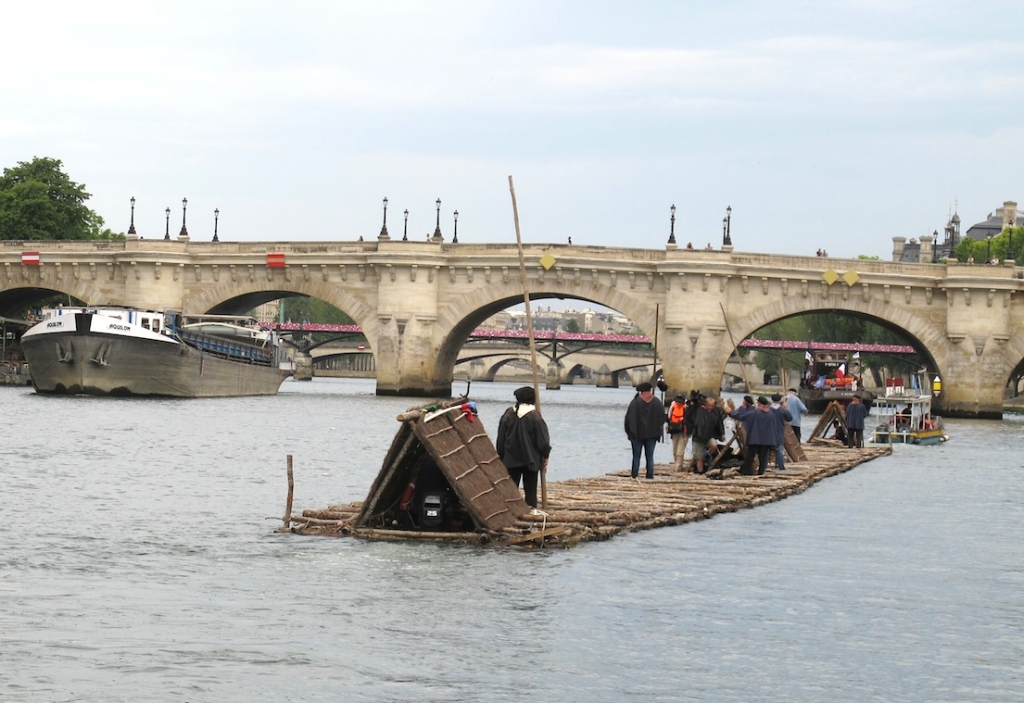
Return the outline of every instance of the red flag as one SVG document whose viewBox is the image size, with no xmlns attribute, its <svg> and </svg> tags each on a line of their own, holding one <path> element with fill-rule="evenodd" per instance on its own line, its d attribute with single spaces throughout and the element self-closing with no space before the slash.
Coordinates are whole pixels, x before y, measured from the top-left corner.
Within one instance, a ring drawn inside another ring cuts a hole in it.
<svg viewBox="0 0 1024 703">
<path fill-rule="evenodd" d="M 36 266 L 40 265 L 40 256 L 39 252 L 30 252 L 26 251 L 22 252 L 21 261 L 22 265 L 29 266 Z"/>
<path fill-rule="evenodd" d="M 281 268 L 285 267 L 285 253 L 267 253 L 267 268 Z"/>
</svg>

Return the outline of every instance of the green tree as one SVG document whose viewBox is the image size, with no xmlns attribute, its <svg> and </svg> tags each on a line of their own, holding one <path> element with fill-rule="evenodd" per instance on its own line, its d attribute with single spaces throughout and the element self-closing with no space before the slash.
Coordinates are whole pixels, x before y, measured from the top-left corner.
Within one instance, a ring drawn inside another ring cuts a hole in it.
<svg viewBox="0 0 1024 703">
<path fill-rule="evenodd" d="M 123 238 L 123 236 L 103 228 L 103 219 L 84 204 L 91 197 L 82 185 L 74 182 L 62 170 L 62 162 L 56 159 L 35 157 L 31 162 L 20 162 L 14 168 L 5 168 L 0 181 L 0 240 L 77 240 Z"/>
<path fill-rule="evenodd" d="M 306 296 L 299 296 L 280 299 L 284 321 L 300 323 L 305 322 L 325 324 L 354 324 L 352 318 L 342 311 L 323 300 Z"/>
<path fill-rule="evenodd" d="M 581 331 L 579 323 L 575 318 L 570 318 L 566 324 L 565 331 L 569 333 L 577 333 Z"/>
<path fill-rule="evenodd" d="M 970 238 L 963 238 L 955 250 L 956 259 L 961 263 L 967 263 L 971 258 L 975 264 L 985 264 L 988 257 L 1004 262 L 1008 257 L 1018 262 L 1024 257 L 1024 225 L 1004 230 L 990 240 L 986 238 L 977 240 Z"/>
</svg>

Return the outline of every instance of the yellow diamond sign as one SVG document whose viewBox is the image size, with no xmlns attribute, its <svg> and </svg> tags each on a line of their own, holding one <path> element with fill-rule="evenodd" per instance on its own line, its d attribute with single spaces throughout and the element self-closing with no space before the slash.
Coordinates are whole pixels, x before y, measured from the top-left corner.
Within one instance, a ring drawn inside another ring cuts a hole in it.
<svg viewBox="0 0 1024 703">
<path fill-rule="evenodd" d="M 855 285 L 860 279 L 859 275 L 855 271 L 851 270 L 845 273 L 842 277 L 845 282 L 851 287 Z"/>
<path fill-rule="evenodd" d="M 545 270 L 549 270 L 556 264 L 556 260 L 549 252 L 545 252 L 545 254 L 540 258 L 539 262 Z"/>
<path fill-rule="evenodd" d="M 830 286 L 836 282 L 839 278 L 839 276 L 835 270 L 830 268 L 822 274 L 822 277 L 826 282 Z"/>
</svg>

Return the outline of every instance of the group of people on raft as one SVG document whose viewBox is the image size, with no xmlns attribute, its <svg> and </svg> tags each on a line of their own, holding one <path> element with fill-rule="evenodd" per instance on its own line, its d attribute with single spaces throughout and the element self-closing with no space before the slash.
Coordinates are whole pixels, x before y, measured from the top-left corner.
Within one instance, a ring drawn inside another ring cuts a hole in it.
<svg viewBox="0 0 1024 703">
<path fill-rule="evenodd" d="M 791 427 L 797 443 L 801 441 L 801 423 L 808 410 L 795 389 L 789 389 L 786 396 L 776 393 L 770 398 L 745 396 L 738 408 L 728 398 L 720 408 L 717 399 L 692 390 L 689 398 L 678 393 L 667 410 L 655 394 L 651 383 L 642 383 L 637 388 L 637 394 L 631 402 L 625 416 L 625 431 L 632 448 L 631 477 L 638 478 L 642 453 L 646 461 L 646 479 L 654 479 L 654 448 L 666 430 L 672 439 L 674 467 L 678 472 L 706 473 L 712 461 L 722 452 L 732 452 L 724 445 L 728 429 L 735 435 L 737 423 L 744 429 L 745 447 L 740 475 L 763 475 L 768 467 L 769 455 L 774 453 L 776 469 L 785 470 L 785 449 L 786 425 Z M 863 447 L 863 435 L 867 408 L 855 396 L 845 410 L 846 431 L 845 441 L 848 447 Z M 686 468 L 685 453 L 688 442 L 692 447 L 692 460 Z"/>
<path fill-rule="evenodd" d="M 801 441 L 801 420 L 808 410 L 793 388 L 784 397 L 779 392 L 769 397 L 745 395 L 738 408 L 729 398 L 720 409 L 717 399 L 692 390 L 689 398 L 678 393 L 666 412 L 662 401 L 655 396 L 653 384 L 644 382 L 636 387 L 637 393 L 627 408 L 623 425 L 632 448 L 631 477 L 638 480 L 641 455 L 646 459 L 646 479 L 654 479 L 654 453 L 656 445 L 667 431 L 672 441 L 674 466 L 679 473 L 688 470 L 701 474 L 706 473 L 715 457 L 728 450 L 725 444 L 727 429 L 735 434 L 740 423 L 745 433 L 746 449 L 740 471 L 741 475 L 763 475 L 768 467 L 769 455 L 774 452 L 777 470 L 785 470 L 785 434 L 787 424 L 791 427 L 797 442 Z M 536 395 L 533 387 L 521 387 L 514 392 L 516 403 L 505 412 L 499 422 L 496 450 L 517 487 L 522 483 L 527 504 L 536 509 L 538 476 L 546 471 L 551 448 L 548 427 L 536 407 Z M 855 395 L 846 408 L 847 447 L 862 447 L 866 408 Z M 692 444 L 692 460 L 690 468 L 684 468 L 687 444 Z"/>
</svg>

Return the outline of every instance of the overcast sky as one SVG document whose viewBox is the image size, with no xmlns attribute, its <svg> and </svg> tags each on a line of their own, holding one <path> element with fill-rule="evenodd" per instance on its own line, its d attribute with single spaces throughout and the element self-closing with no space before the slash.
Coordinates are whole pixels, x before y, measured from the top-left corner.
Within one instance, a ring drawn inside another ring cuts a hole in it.
<svg viewBox="0 0 1024 703">
<path fill-rule="evenodd" d="M 143 237 L 163 237 L 166 207 L 171 207 L 171 235 L 181 227 L 181 199 L 188 197 L 188 229 L 194 240 L 212 237 L 214 208 L 220 208 L 219 235 L 224 240 L 349 240 L 377 237 L 387 195 L 389 232 L 401 237 L 405 208 L 411 240 L 434 231 L 437 197 L 446 241 L 459 210 L 458 235 L 463 242 L 515 242 L 508 178 L 514 176 L 524 241 L 663 248 L 669 235 L 669 205 L 677 205 L 676 234 L 681 244 L 720 246 L 725 206 L 732 205 L 732 236 L 737 250 L 812 255 L 821 246 L 834 256 L 891 255 L 893 236 L 917 237 L 942 229 L 955 203 L 966 228 L 1009 200 L 1024 201 L 1024 3 L 874 0 L 839 2 L 527 2 L 260 2 L 15 2 L 1 2 L 0 47 L 6 68 L 0 81 L 0 167 L 42 156 L 61 159 L 68 174 L 93 194 L 89 203 L 115 232 L 128 230 L 130 197 L 137 197 L 136 227 Z"/>
</svg>

